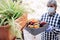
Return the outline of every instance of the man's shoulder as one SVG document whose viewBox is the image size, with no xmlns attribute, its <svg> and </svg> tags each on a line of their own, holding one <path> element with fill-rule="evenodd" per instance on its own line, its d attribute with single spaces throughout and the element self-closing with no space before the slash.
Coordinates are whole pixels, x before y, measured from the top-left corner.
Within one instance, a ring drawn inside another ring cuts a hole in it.
<svg viewBox="0 0 60 40">
<path fill-rule="evenodd" d="M 60 20 L 60 14 L 58 13 L 54 14 L 58 17 L 56 18 Z"/>
<path fill-rule="evenodd" d="M 60 14 L 58 13 L 55 14 L 58 15 L 60 18 Z"/>
<path fill-rule="evenodd" d="M 41 16 L 45 16 L 49 13 L 45 13 Z"/>
</svg>

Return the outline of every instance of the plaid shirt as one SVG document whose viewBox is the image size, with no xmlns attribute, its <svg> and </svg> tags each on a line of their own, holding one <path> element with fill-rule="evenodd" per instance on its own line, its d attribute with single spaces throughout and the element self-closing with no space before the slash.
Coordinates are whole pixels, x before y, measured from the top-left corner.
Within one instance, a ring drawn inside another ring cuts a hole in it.
<svg viewBox="0 0 60 40">
<path fill-rule="evenodd" d="M 58 30 L 54 29 L 53 31 L 48 32 L 44 32 L 42 35 L 42 40 L 58 40 L 57 33 L 59 33 L 60 28 L 59 30 L 60 27 L 60 15 L 56 13 L 52 16 L 51 16 L 47 13 L 43 15 L 42 16 L 41 21 L 45 21 L 46 22 L 51 26 L 58 28 Z"/>
</svg>

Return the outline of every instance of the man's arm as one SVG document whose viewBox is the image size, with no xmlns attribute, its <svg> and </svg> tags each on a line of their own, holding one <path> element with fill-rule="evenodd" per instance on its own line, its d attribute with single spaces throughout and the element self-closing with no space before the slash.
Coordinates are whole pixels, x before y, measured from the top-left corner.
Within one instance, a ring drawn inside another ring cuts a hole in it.
<svg viewBox="0 0 60 40">
<path fill-rule="evenodd" d="M 59 16 L 58 24 L 56 28 L 54 30 L 55 33 L 59 33 L 60 31 L 60 18 Z"/>
<path fill-rule="evenodd" d="M 44 18 L 42 17 L 46 17 L 46 14 L 48 13 L 46 13 L 42 15 L 40 20 L 41 22 Z"/>
<path fill-rule="evenodd" d="M 49 14 L 46 13 L 42 15 L 40 21 L 43 21 L 46 16 L 47 15 Z"/>
<path fill-rule="evenodd" d="M 59 30 L 60 28 L 60 18 L 59 16 L 58 24 Z"/>
<path fill-rule="evenodd" d="M 43 19 L 43 16 L 42 14 L 40 21 L 44 20 Z"/>
</svg>

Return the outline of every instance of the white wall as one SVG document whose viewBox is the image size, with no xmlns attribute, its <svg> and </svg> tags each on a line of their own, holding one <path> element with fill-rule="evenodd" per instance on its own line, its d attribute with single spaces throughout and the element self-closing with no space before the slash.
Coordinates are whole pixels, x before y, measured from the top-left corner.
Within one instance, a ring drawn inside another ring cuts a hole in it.
<svg viewBox="0 0 60 40">
<path fill-rule="evenodd" d="M 30 14 L 28 14 L 28 19 L 35 18 L 36 19 L 40 19 L 42 14 L 46 13 L 47 12 L 47 8 L 46 3 L 47 5 L 48 0 L 23 0 L 23 4 L 27 10 Z M 59 3 L 60 1 L 58 0 L 56 0 L 58 5 L 57 12 L 60 13 L 60 7 L 59 9 L 60 5 Z M 32 13 L 32 11 L 33 11 L 33 12 Z"/>
</svg>

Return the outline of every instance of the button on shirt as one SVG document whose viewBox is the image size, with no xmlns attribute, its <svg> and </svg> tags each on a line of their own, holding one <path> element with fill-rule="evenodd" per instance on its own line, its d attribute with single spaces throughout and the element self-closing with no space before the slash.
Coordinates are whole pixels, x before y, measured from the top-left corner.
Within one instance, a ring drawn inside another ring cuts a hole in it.
<svg viewBox="0 0 60 40">
<path fill-rule="evenodd" d="M 45 40 L 58 40 L 57 35 L 58 32 L 59 34 L 60 26 L 60 15 L 57 13 L 55 13 L 55 14 L 51 16 L 47 13 L 43 14 L 45 15 L 42 15 L 41 21 L 45 21 L 46 22 L 51 26 L 54 26 L 52 27 L 56 29 L 55 30 L 50 32 L 44 32 L 42 39 Z"/>
</svg>

